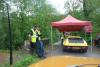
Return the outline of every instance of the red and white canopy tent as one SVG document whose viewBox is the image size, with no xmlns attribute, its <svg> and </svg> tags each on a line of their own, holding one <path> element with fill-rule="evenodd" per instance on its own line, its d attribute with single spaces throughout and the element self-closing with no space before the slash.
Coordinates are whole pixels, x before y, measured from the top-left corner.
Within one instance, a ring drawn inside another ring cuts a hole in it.
<svg viewBox="0 0 100 67">
<path fill-rule="evenodd" d="M 92 25 L 90 21 L 82 21 L 75 18 L 70 15 L 68 15 L 68 16 L 60 21 L 52 22 L 51 26 L 52 24 L 52 27 L 56 28 L 60 31 L 62 32 L 67 31 L 79 31 L 83 29 L 87 32 L 92 32 Z"/>
<path fill-rule="evenodd" d="M 91 33 L 91 52 L 92 50 L 92 25 L 90 21 L 82 21 L 75 18 L 70 15 L 67 16 L 67 17 L 59 21 L 53 22 L 52 21 L 51 26 L 52 24 L 51 31 L 53 26 L 53 28 L 57 28 L 60 32 L 66 32 L 64 31 L 69 32 L 74 31 L 78 31 L 85 30 L 83 31 Z M 52 37 L 52 31 L 51 32 L 51 39 Z M 52 42 L 52 39 L 51 40 Z"/>
</svg>

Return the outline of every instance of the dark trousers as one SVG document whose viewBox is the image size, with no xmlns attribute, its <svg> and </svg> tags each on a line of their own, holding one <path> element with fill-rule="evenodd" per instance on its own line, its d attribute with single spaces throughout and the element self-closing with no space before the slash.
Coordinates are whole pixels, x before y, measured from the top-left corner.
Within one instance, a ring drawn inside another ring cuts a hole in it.
<svg viewBox="0 0 100 67">
<path fill-rule="evenodd" d="M 30 42 L 30 54 L 32 54 L 36 52 L 36 43 L 34 43 Z"/>
<path fill-rule="evenodd" d="M 45 55 L 44 50 L 44 46 L 42 41 L 38 41 L 36 42 L 36 46 L 37 50 L 36 48 L 37 54 L 39 57 L 44 57 L 44 53 Z"/>
</svg>

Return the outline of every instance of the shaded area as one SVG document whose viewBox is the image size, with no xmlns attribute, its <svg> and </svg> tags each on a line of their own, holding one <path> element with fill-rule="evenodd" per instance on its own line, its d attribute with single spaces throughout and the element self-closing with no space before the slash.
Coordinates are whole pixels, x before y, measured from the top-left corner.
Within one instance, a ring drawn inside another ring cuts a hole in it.
<svg viewBox="0 0 100 67">
<path fill-rule="evenodd" d="M 94 47 L 93 48 L 93 52 L 91 52 L 90 46 L 89 48 L 87 52 L 88 53 L 82 53 L 78 51 L 70 51 L 64 52 L 62 51 L 62 47 L 60 43 L 61 42 L 58 42 L 54 44 L 52 48 L 52 46 L 48 46 L 46 50 L 46 53 L 47 57 L 58 56 L 66 56 L 79 57 L 85 57 L 89 58 L 87 57 L 91 58 L 89 57 L 98 58 L 100 59 L 100 48 Z M 9 52 L 8 51 L 6 52 L 0 51 L 0 63 L 2 63 L 2 64 L 7 62 L 8 64 L 9 62 Z M 29 55 L 25 52 L 19 51 L 14 51 L 14 63 L 18 61 L 27 55 Z"/>
<path fill-rule="evenodd" d="M 52 45 L 51 47 L 47 49 L 47 56 L 72 56 L 85 57 L 96 57 L 100 58 L 100 48 L 94 47 L 93 46 L 93 51 L 91 53 L 91 46 L 89 46 L 87 53 L 82 53 L 79 51 L 69 51 L 63 52 L 62 47 L 60 42 L 58 42 L 54 44 L 52 48 Z"/>
</svg>

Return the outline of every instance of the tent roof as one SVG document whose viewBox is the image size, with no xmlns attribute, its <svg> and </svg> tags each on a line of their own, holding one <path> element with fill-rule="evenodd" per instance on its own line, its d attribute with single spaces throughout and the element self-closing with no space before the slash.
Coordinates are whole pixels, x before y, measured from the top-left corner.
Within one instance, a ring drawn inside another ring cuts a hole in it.
<svg viewBox="0 0 100 67">
<path fill-rule="evenodd" d="M 83 29 L 85 29 L 86 32 L 92 32 L 92 26 L 90 21 L 82 21 L 75 18 L 70 15 L 68 15 L 68 16 L 60 21 L 52 22 L 51 26 L 52 24 L 52 27 L 59 29 L 61 32 L 66 31 L 79 31 Z"/>
</svg>

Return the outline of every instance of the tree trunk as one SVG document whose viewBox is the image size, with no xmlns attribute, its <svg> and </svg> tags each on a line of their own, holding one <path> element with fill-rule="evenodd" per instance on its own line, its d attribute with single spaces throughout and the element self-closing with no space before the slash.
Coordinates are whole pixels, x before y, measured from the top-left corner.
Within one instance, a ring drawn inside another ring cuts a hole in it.
<svg viewBox="0 0 100 67">
<path fill-rule="evenodd" d="M 88 15 L 87 6 L 86 0 L 83 0 L 83 9 L 84 15 L 86 20 L 90 20 L 88 18 L 89 13 Z"/>
</svg>

